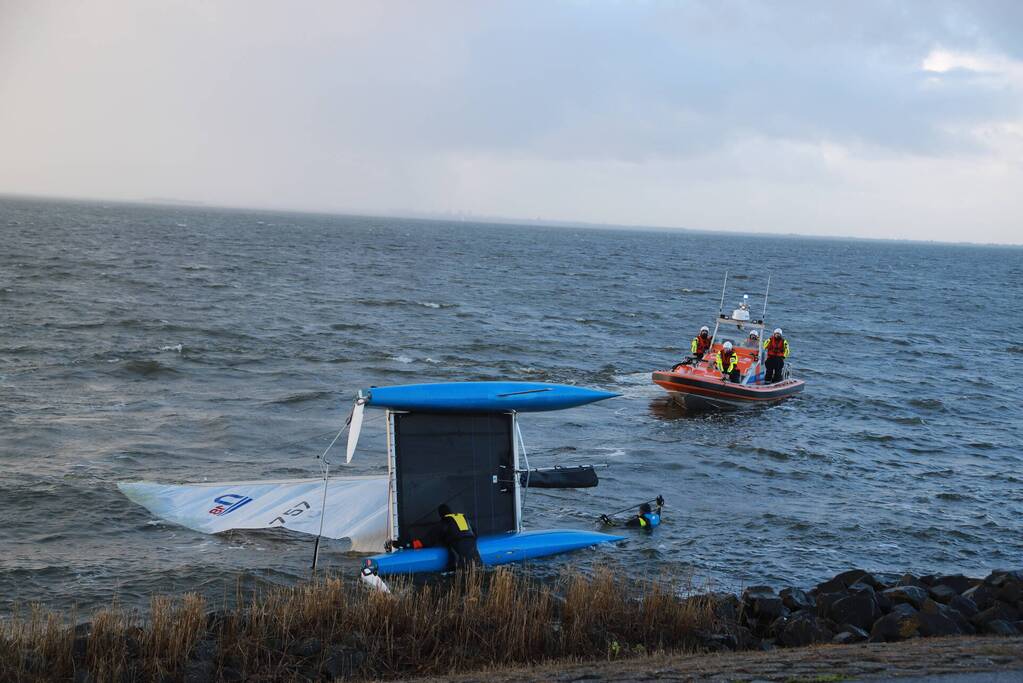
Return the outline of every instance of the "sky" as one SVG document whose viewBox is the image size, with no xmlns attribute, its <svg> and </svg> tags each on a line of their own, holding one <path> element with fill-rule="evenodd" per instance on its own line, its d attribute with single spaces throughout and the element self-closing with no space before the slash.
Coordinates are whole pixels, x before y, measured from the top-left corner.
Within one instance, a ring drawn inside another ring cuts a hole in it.
<svg viewBox="0 0 1023 683">
<path fill-rule="evenodd" d="M 1022 244 L 1023 240 L 1023 2 L 1018 0 L 698 1 L 612 0 L 413 2 L 126 0 L 0 0 L 0 193 L 124 200 L 175 199 L 218 205 L 352 213 L 485 217 L 741 231 Z"/>
</svg>

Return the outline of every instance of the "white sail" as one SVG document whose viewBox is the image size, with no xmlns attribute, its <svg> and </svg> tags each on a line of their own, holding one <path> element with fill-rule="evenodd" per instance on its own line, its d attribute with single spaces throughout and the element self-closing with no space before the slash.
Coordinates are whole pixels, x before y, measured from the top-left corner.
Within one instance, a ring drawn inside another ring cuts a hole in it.
<svg viewBox="0 0 1023 683">
<path fill-rule="evenodd" d="M 387 535 L 387 500 L 388 481 L 386 476 L 329 478 L 324 505 L 323 479 L 204 483 L 172 485 L 149 482 L 118 483 L 118 487 L 127 497 L 162 519 L 205 533 L 213 534 L 232 529 L 283 528 L 316 535 L 320 529 L 320 519 L 323 514 L 323 536 L 336 539 L 350 539 L 352 550 L 360 552 L 382 552 Z"/>
</svg>

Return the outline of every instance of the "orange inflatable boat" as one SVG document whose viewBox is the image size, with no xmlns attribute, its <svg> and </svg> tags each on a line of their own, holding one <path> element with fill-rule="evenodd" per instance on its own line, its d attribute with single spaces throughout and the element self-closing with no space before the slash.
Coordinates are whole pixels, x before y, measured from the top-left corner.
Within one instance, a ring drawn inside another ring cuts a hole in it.
<svg viewBox="0 0 1023 683">
<path fill-rule="evenodd" d="M 731 316 L 719 312 L 711 338 L 711 346 L 702 357 L 690 357 L 669 370 L 655 371 L 652 375 L 653 382 L 666 390 L 688 409 L 728 408 L 779 401 L 803 392 L 805 381 L 789 377 L 787 362 L 782 380 L 769 384 L 764 383 L 766 355 L 762 345 L 765 327 L 764 321 L 750 318 L 747 296 L 744 300 Z M 726 342 L 730 342 L 738 358 L 739 381 L 732 381 L 716 368 L 715 358 Z M 756 340 L 751 339 L 750 332 L 756 332 Z M 764 309 L 766 313 L 766 292 Z"/>
</svg>

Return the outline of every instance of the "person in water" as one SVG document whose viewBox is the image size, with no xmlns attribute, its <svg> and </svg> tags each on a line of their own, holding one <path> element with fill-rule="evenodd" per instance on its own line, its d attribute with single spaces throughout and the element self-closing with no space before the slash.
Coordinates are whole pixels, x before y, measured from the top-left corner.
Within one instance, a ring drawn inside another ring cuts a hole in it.
<svg viewBox="0 0 1023 683">
<path fill-rule="evenodd" d="M 706 326 L 700 327 L 699 334 L 691 341 L 691 352 L 698 360 L 702 360 L 705 353 L 709 350 L 711 344 L 710 329 Z"/>
<path fill-rule="evenodd" d="M 776 328 L 771 337 L 766 340 L 763 345 L 767 353 L 767 358 L 765 362 L 766 372 L 765 379 L 765 383 L 769 384 L 781 381 L 783 377 L 783 371 L 785 359 L 789 356 L 790 350 L 788 342 L 783 335 L 782 328 Z"/>
<path fill-rule="evenodd" d="M 716 369 L 723 374 L 722 379 L 729 380 L 733 382 L 739 382 L 741 377 L 740 371 L 738 367 L 738 355 L 735 351 L 731 342 L 726 341 L 716 357 Z"/>
<path fill-rule="evenodd" d="M 464 513 L 455 513 L 445 504 L 441 504 L 438 509 L 441 525 L 441 536 L 443 543 L 448 549 L 451 555 L 451 565 L 456 569 L 463 569 L 471 565 L 480 564 L 481 560 L 477 547 L 476 535 Z"/>
<path fill-rule="evenodd" d="M 625 527 L 635 527 L 640 528 L 646 531 L 651 531 L 660 524 L 661 505 L 658 503 L 655 513 L 649 502 L 644 502 L 639 507 L 639 512 L 636 516 L 625 523 Z"/>
</svg>

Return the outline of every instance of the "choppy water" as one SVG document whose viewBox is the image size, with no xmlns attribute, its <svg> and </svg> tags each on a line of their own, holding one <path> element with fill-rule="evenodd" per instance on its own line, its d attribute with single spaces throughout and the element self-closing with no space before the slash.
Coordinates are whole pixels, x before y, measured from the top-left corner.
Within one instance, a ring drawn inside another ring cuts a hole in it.
<svg viewBox="0 0 1023 683">
<path fill-rule="evenodd" d="M 1023 411 L 1018 383 L 1023 355 L 1023 250 L 913 244 L 660 232 L 563 229 L 137 206 L 39 202 L 0 198 L 0 613 L 25 600 L 88 609 L 112 599 L 142 604 L 152 592 L 199 590 L 217 598 L 253 581 L 289 582 L 307 576 L 312 540 L 267 532 L 211 537 L 157 522 L 118 493 L 115 481 L 145 479 L 176 481 L 316 475 L 316 459 L 342 421 L 356 389 L 375 384 L 492 379 L 564 381 L 615 390 L 625 397 L 577 410 L 522 418 L 532 463 L 608 462 L 599 489 L 528 492 L 527 525 L 589 527 L 598 514 L 661 493 L 668 499 L 664 525 L 653 537 L 635 536 L 624 545 L 553 558 L 544 571 L 618 560 L 629 572 L 690 571 L 725 588 L 756 582 L 807 584 L 854 564 L 878 570 L 985 571 L 1023 558 Z M 793 346 L 792 368 L 810 383 L 801 397 L 781 405 L 728 414 L 682 416 L 649 381 L 649 371 L 672 365 L 693 333 L 715 313 L 724 269 L 755 300 L 773 273 L 769 323 L 783 325 Z M 385 472 L 380 420 L 367 424 L 352 474 Z M 332 549 L 326 563 L 354 570 L 358 560 Z"/>
</svg>

